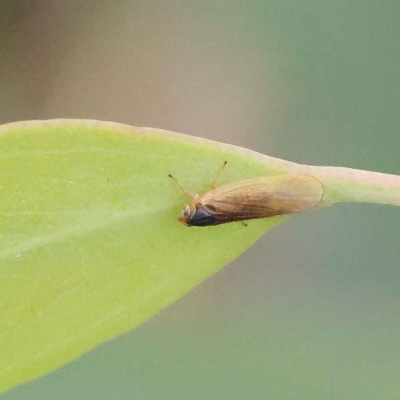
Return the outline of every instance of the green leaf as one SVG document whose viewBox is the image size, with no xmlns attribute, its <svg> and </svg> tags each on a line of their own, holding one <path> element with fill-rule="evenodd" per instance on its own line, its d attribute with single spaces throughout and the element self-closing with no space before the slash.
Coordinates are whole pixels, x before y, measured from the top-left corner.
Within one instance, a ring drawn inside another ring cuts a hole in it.
<svg viewBox="0 0 400 400">
<path fill-rule="evenodd" d="M 205 193 L 225 160 L 229 161 L 217 185 L 253 177 L 285 173 L 313 175 L 323 184 L 325 206 L 341 201 L 365 201 L 400 205 L 400 177 L 339 168 L 304 166 L 272 158 L 238 147 L 150 128 L 136 128 L 119 124 L 91 121 L 57 120 L 8 124 L 0 128 L 0 349 L 0 391 L 44 374 L 74 359 L 101 343 L 133 328 L 182 296 L 198 284 L 234 259 L 268 230 L 288 218 L 284 216 L 248 222 L 248 227 L 235 223 L 206 228 L 186 228 L 176 220 L 179 212 L 188 199 L 167 175 L 172 172 L 191 191 Z"/>
</svg>

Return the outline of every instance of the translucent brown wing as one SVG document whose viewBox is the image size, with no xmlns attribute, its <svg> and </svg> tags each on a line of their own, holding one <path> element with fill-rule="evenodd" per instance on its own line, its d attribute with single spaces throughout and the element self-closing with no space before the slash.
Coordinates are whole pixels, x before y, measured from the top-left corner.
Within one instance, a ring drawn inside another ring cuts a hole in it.
<svg viewBox="0 0 400 400">
<path fill-rule="evenodd" d="M 198 207 L 204 207 L 205 210 L 218 220 L 217 224 L 233 221 L 242 221 L 252 219 L 265 218 L 278 215 L 299 213 L 317 207 L 322 204 L 323 192 L 323 186 L 317 179 L 307 175 L 292 176 L 290 175 L 278 175 L 278 176 L 254 178 L 225 185 L 212 190 L 200 197 L 197 201 Z"/>
</svg>

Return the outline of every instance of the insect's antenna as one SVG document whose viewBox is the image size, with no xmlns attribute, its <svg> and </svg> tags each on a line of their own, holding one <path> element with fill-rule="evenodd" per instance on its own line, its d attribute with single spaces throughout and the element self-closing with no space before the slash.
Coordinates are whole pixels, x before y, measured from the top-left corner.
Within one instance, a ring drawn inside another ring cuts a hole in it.
<svg viewBox="0 0 400 400">
<path fill-rule="evenodd" d="M 216 183 L 219 178 L 224 170 L 226 165 L 227 165 L 227 161 L 224 161 L 222 168 L 214 180 L 211 185 L 211 187 L 213 190 L 216 186 Z"/>
<path fill-rule="evenodd" d="M 194 198 L 198 196 L 196 193 L 190 192 L 185 189 L 178 180 L 178 179 L 173 176 L 170 174 L 168 174 L 168 177 L 172 179 L 177 182 L 177 183 L 181 189 L 183 193 L 184 193 L 189 196 L 189 197 Z"/>
</svg>

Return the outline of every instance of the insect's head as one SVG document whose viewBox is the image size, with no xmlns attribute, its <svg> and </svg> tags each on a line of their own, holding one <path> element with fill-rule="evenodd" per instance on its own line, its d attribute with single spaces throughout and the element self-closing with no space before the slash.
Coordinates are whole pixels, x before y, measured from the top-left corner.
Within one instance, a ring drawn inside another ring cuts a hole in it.
<svg viewBox="0 0 400 400">
<path fill-rule="evenodd" d="M 187 205 L 182 209 L 178 219 L 184 225 L 189 227 L 194 226 L 203 227 L 211 225 L 215 225 L 218 219 L 210 213 L 204 206 L 200 204 L 195 200 L 189 205 Z"/>
<path fill-rule="evenodd" d="M 180 222 L 186 226 L 191 226 L 190 221 L 196 211 L 196 207 L 194 206 L 186 205 L 181 211 L 179 216 L 178 219 Z"/>
<path fill-rule="evenodd" d="M 176 181 L 181 188 L 184 193 L 193 198 L 190 205 L 186 205 L 181 211 L 179 215 L 178 220 L 184 225 L 189 227 L 192 226 L 197 226 L 202 227 L 211 225 L 215 225 L 217 222 L 217 217 L 213 216 L 213 212 L 208 211 L 205 206 L 201 204 L 199 195 L 194 193 L 189 192 L 182 187 L 178 180 L 170 174 L 168 176 Z"/>
</svg>

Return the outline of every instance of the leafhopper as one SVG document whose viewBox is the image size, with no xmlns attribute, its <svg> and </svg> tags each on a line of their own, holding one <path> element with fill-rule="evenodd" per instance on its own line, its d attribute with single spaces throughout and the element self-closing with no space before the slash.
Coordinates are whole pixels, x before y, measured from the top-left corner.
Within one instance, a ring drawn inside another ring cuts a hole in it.
<svg viewBox="0 0 400 400">
<path fill-rule="evenodd" d="M 288 214 L 296 214 L 323 206 L 324 189 L 320 181 L 310 175 L 295 175 L 283 174 L 271 176 L 252 178 L 216 187 L 214 182 L 210 191 L 202 195 L 194 194 L 187 191 L 182 187 L 178 180 L 171 175 L 168 176 L 177 181 L 182 190 L 192 198 L 192 202 L 183 208 L 178 219 L 183 225 L 201 227 L 218 225 L 231 222 L 265 218 Z"/>
</svg>

